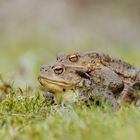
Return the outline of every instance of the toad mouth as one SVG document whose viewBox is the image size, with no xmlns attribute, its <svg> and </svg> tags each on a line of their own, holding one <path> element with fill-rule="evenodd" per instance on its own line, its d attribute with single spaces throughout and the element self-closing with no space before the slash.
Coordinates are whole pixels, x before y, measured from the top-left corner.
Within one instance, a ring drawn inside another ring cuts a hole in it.
<svg viewBox="0 0 140 140">
<path fill-rule="evenodd" d="M 39 81 L 42 86 L 47 86 L 45 85 L 51 84 L 63 87 L 71 87 L 74 85 L 61 81 L 54 81 L 43 76 L 39 76 L 38 79 Z"/>
</svg>

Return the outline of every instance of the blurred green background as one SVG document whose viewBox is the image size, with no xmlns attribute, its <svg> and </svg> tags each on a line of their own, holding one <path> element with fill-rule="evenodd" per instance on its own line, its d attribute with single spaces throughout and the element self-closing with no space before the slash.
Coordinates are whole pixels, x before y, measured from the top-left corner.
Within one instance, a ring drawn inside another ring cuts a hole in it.
<svg viewBox="0 0 140 140">
<path fill-rule="evenodd" d="M 140 68 L 140 58 L 139 54 L 140 48 L 140 1 L 136 0 L 119 0 L 113 1 L 109 0 L 103 1 L 105 0 L 1 0 L 0 3 L 0 73 L 8 80 L 14 82 L 16 86 L 25 87 L 29 85 L 35 87 L 38 85 L 37 78 L 39 71 L 40 67 L 44 64 L 53 64 L 57 55 L 59 54 L 66 53 L 66 54 L 71 52 L 85 50 L 95 50 L 107 53 L 114 57 L 123 59 Z"/>
</svg>

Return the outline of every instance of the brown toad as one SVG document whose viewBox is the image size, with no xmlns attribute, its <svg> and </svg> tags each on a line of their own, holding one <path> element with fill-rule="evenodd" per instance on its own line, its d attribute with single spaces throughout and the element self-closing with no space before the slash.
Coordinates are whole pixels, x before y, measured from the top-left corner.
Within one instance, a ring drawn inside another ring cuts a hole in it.
<svg viewBox="0 0 140 140">
<path fill-rule="evenodd" d="M 131 65 L 119 59 L 117 59 L 113 58 L 108 55 L 101 53 L 93 51 L 88 51 L 90 52 L 78 52 L 67 55 L 64 55 L 57 58 L 57 64 L 61 64 L 66 66 L 73 67 L 83 68 L 85 73 L 87 73 L 92 77 L 94 77 L 94 80 L 97 79 L 96 81 L 99 81 L 100 84 L 101 82 L 98 77 L 103 77 L 103 81 L 108 84 L 104 84 L 110 89 L 112 89 L 112 91 L 117 98 L 125 100 L 130 103 L 137 101 L 137 98 L 134 92 L 135 92 L 135 89 L 139 89 L 140 87 L 140 70 L 137 69 Z M 122 81 L 122 83 L 115 80 L 120 78 Z M 114 74 L 112 76 L 112 73 L 116 73 Z"/>
</svg>

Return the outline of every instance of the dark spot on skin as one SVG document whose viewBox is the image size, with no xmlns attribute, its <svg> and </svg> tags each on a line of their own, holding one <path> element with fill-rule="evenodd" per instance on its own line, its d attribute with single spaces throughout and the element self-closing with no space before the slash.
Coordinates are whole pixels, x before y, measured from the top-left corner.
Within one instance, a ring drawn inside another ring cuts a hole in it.
<svg viewBox="0 0 140 140">
<path fill-rule="evenodd" d="M 125 95 L 125 99 L 128 103 L 132 103 L 135 99 L 134 93 L 130 91 L 128 91 Z"/>
<path fill-rule="evenodd" d="M 128 91 L 128 95 L 127 93 L 128 97 L 132 98 L 133 97 L 133 93 L 129 92 Z"/>
<path fill-rule="evenodd" d="M 76 71 L 77 74 L 83 78 L 88 79 L 90 80 L 90 76 L 85 72 L 81 71 Z"/>
<path fill-rule="evenodd" d="M 108 95 L 112 95 L 112 93 L 110 92 L 108 92 Z"/>
<path fill-rule="evenodd" d="M 67 89 L 63 88 L 63 92 L 67 91 L 65 90 Z"/>
<path fill-rule="evenodd" d="M 120 84 L 120 87 L 116 88 L 112 88 L 112 90 L 110 87 L 110 91 L 111 89 L 114 94 L 118 94 L 122 92 L 124 88 L 124 82 L 121 86 Z"/>
<path fill-rule="evenodd" d="M 140 90 L 140 82 L 135 82 L 132 87 L 137 90 Z"/>
</svg>

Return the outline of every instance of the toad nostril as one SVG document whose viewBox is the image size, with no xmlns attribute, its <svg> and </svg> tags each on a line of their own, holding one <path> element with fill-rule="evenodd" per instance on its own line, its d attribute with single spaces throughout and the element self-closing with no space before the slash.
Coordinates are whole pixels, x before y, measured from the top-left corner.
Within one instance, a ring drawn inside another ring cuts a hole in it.
<svg viewBox="0 0 140 140">
<path fill-rule="evenodd" d="M 52 67 L 48 65 L 45 65 L 41 67 L 40 71 L 42 72 L 46 72 Z"/>
</svg>

